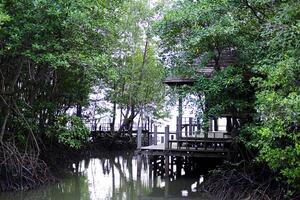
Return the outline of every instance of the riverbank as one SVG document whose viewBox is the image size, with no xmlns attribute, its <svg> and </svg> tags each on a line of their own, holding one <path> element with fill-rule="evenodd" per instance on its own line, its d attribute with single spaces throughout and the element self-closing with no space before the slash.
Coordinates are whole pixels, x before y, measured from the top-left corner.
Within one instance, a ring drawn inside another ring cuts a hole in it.
<svg viewBox="0 0 300 200">
<path fill-rule="evenodd" d="M 0 150 L 0 192 L 9 191 L 24 191 L 40 187 L 58 180 L 61 174 L 60 172 L 69 169 L 70 164 L 81 161 L 81 160 L 102 154 L 105 151 L 117 151 L 134 149 L 137 146 L 133 143 L 131 143 L 117 139 L 113 141 L 108 139 L 85 144 L 79 149 L 73 149 L 57 143 L 48 145 L 41 149 L 39 153 L 33 150 L 24 150 L 13 143 L 2 143 Z"/>
<path fill-rule="evenodd" d="M 205 182 L 201 186 L 201 190 L 215 196 L 216 200 L 231 200 L 235 199 L 256 200 L 284 200 L 282 199 L 296 200 L 300 198 L 300 191 L 292 193 L 288 190 L 292 187 L 284 184 L 277 179 L 278 175 L 274 173 L 266 166 L 261 165 L 253 163 L 242 161 L 242 162 L 234 164 L 227 162 L 215 169 L 211 171 Z"/>
</svg>

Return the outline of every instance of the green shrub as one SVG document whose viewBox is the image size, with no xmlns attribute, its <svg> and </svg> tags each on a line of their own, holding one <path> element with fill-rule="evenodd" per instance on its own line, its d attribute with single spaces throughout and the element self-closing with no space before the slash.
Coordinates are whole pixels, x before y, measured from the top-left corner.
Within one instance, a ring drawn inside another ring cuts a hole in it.
<svg viewBox="0 0 300 200">
<path fill-rule="evenodd" d="M 52 136 L 58 140 L 58 142 L 68 146 L 72 148 L 79 149 L 82 145 L 83 143 L 87 141 L 90 134 L 90 132 L 82 120 L 82 119 L 76 116 L 60 115 L 56 118 L 56 121 L 53 126 L 51 126 L 49 130 L 47 135 L 51 137 Z"/>
</svg>

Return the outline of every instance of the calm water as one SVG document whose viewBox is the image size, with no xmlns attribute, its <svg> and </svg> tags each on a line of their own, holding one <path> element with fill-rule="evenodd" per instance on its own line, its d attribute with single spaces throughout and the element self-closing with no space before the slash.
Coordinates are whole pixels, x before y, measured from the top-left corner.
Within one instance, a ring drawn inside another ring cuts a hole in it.
<svg viewBox="0 0 300 200">
<path fill-rule="evenodd" d="M 178 171 L 175 164 L 171 167 L 174 175 L 167 178 L 160 175 L 160 170 L 153 171 L 153 164 L 150 163 L 148 158 L 135 156 L 131 153 L 126 153 L 122 155 L 114 153 L 107 155 L 103 155 L 96 158 L 87 159 L 72 165 L 73 174 L 63 177 L 61 182 L 45 186 L 39 189 L 27 192 L 11 193 L 4 193 L 0 194 L 0 200 L 107 200 L 133 200 L 137 199 L 158 200 L 167 198 L 170 199 L 192 199 L 213 200 L 205 194 L 198 192 L 197 188 L 203 180 L 200 170 L 194 167 L 194 170 L 190 170 L 186 171 L 177 165 Z"/>
</svg>

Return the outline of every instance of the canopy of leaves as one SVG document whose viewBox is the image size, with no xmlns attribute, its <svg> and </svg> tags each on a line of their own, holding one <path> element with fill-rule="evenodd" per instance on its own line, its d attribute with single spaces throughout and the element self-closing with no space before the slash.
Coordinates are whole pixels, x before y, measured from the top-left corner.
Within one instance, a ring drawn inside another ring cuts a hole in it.
<svg viewBox="0 0 300 200">
<path fill-rule="evenodd" d="M 168 65 L 182 69 L 179 75 L 187 71 L 198 80 L 194 89 L 196 93 L 205 94 L 206 113 L 216 115 L 224 113 L 238 114 L 238 116 L 247 115 L 243 124 L 244 142 L 250 147 L 258 151 L 257 160 L 267 163 L 291 188 L 299 188 L 300 171 L 299 134 L 300 91 L 299 68 L 299 47 L 300 5 L 298 1 L 275 1 L 271 0 L 261 1 L 252 0 L 240 1 L 231 0 L 217 1 L 213 0 L 187 1 L 177 1 L 156 26 L 156 30 L 161 38 L 161 45 L 164 50 L 162 57 L 167 61 L 171 61 Z M 209 77 L 198 74 L 196 69 L 207 65 L 208 61 L 212 60 L 216 61 L 219 53 L 227 49 L 235 49 L 237 61 L 232 66 L 220 71 L 220 67 L 214 62 L 216 71 Z M 202 59 L 200 65 L 195 64 L 195 59 Z M 195 73 L 190 73 L 193 69 Z"/>
<path fill-rule="evenodd" d="M 108 1 L 91 1 L 87 0 L 73 1 L 69 0 L 57 1 L 50 1 L 46 0 L 36 1 L 25 0 L 21 1 L 5 1 L 1 4 L 0 17 L 1 22 L 0 37 L 1 46 L 0 53 L 1 91 L 1 128 L 0 141 L 14 138 L 14 134 L 7 134 L 8 131 L 27 138 L 29 132 L 34 137 L 42 137 L 48 127 L 54 123 L 57 115 L 66 113 L 68 109 L 78 104 L 87 104 L 88 97 L 95 80 L 102 76 L 103 66 L 107 63 L 108 57 L 105 51 L 114 34 L 113 23 L 114 18 L 110 18 L 116 6 Z"/>
<path fill-rule="evenodd" d="M 151 34 L 151 25 L 154 18 L 154 10 L 150 8 L 148 1 L 142 0 L 132 0 L 128 1 L 124 1 L 121 5 L 118 15 L 117 29 L 115 37 L 115 42 L 111 43 L 110 50 L 111 52 L 110 63 L 107 67 L 105 77 L 108 94 L 106 99 L 111 102 L 118 105 L 118 107 L 124 110 L 129 110 L 135 117 L 138 113 L 143 112 L 147 115 L 155 115 L 156 111 L 162 109 L 163 95 L 164 93 L 162 81 L 164 77 L 164 70 L 161 64 L 157 61 L 155 51 L 156 48 L 155 43 Z"/>
</svg>

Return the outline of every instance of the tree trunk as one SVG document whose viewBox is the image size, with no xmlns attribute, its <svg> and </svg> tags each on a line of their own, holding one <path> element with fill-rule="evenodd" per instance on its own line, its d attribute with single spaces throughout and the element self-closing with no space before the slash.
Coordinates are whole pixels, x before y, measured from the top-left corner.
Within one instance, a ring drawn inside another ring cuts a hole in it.
<svg viewBox="0 0 300 200">
<path fill-rule="evenodd" d="M 0 138 L 0 143 L 4 142 L 3 141 L 4 134 L 6 129 L 6 125 L 10 114 L 9 109 L 7 109 L 6 112 L 3 123 L 2 124 Z"/>
<path fill-rule="evenodd" d="M 82 107 L 79 103 L 77 105 L 77 109 L 76 116 L 80 118 L 82 118 Z"/>
<path fill-rule="evenodd" d="M 118 131 L 117 135 L 121 135 L 122 132 L 126 130 L 131 134 L 132 129 L 132 125 L 135 117 L 136 117 L 135 109 L 135 105 L 131 105 L 131 110 L 130 108 L 131 112 L 129 118 L 128 115 L 125 116 L 123 121 Z M 126 114 L 129 114 L 129 109 L 128 109 Z"/>
<path fill-rule="evenodd" d="M 113 108 L 112 119 L 112 123 L 110 124 L 111 128 L 110 126 L 111 130 L 111 133 L 114 133 L 115 122 L 116 118 L 116 106 L 117 108 L 116 103 L 114 100 L 113 104 Z"/>
</svg>

